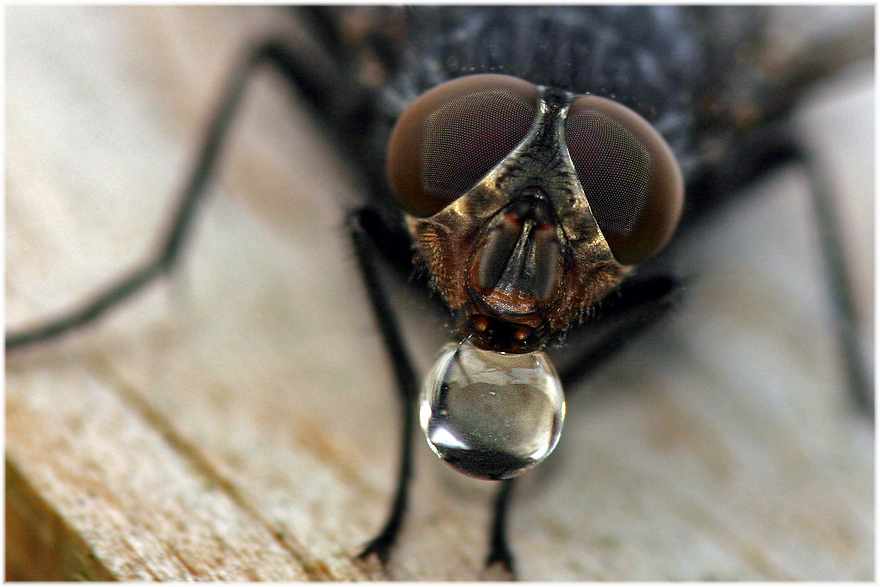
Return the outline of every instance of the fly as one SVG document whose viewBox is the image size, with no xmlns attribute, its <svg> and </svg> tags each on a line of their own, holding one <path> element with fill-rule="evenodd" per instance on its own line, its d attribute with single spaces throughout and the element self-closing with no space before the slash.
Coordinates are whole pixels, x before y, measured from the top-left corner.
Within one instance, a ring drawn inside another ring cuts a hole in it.
<svg viewBox="0 0 880 587">
<path fill-rule="evenodd" d="M 404 409 L 403 455 L 397 493 L 386 525 L 360 556 L 388 562 L 406 511 L 411 465 L 411 429 L 418 414 L 432 450 L 461 471 L 483 479 L 510 479 L 547 458 L 559 440 L 565 413 L 564 387 L 584 377 L 616 350 L 623 336 L 634 337 L 663 316 L 672 305 L 680 281 L 670 271 L 673 233 L 689 231 L 742 185 L 780 162 L 798 158 L 782 124 L 798 99 L 800 77 L 769 79 L 736 63 L 762 46 L 766 14 L 760 10 L 557 8 L 415 9 L 405 11 L 304 9 L 301 15 L 312 28 L 318 46 L 300 54 L 275 41 L 260 46 L 235 74 L 200 158 L 206 171 L 213 167 L 243 89 L 258 65 L 267 65 L 296 87 L 341 140 L 362 171 L 368 198 L 347 220 L 358 262 L 394 368 Z M 382 256 L 405 273 L 419 272 L 449 309 L 452 339 L 422 384 L 418 382 L 376 261 Z M 7 347 L 20 346 L 87 323 L 175 264 L 209 174 L 194 175 L 158 263 L 150 263 L 109 289 L 99 304 L 27 332 L 7 336 Z M 505 517 L 513 486 L 506 480 L 498 496 L 488 564 L 512 571 L 513 559 L 507 544 Z M 581 358 L 557 370 L 546 350 L 567 340 Z M 356 68 L 318 71 L 306 56 L 330 62 L 350 57 Z M 823 75 L 854 57 L 845 55 L 811 64 Z M 634 26 L 644 35 L 618 47 L 610 38 Z M 505 52 L 514 37 L 508 30 L 540 43 L 519 42 Z M 706 68 L 707 59 L 730 65 L 726 67 Z"/>
</svg>

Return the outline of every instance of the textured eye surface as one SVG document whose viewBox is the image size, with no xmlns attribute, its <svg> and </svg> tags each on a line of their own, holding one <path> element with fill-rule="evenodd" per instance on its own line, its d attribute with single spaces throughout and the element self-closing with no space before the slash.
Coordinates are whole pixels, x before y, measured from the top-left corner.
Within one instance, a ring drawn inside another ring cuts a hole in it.
<svg viewBox="0 0 880 587">
<path fill-rule="evenodd" d="M 648 122 L 631 110 L 611 100 L 593 96 L 582 96 L 573 101 L 565 127 L 566 141 L 574 166 L 594 216 L 614 255 L 623 265 L 638 263 L 659 250 L 671 237 L 680 216 L 683 199 L 683 182 L 677 162 L 664 140 Z"/>
<path fill-rule="evenodd" d="M 531 129 L 537 114 L 537 89 L 531 84 L 515 77 L 492 74 L 482 74 L 455 79 L 440 85 L 416 99 L 401 116 L 391 136 L 388 154 L 388 176 L 393 192 L 403 208 L 413 216 L 424 217 L 435 214 L 466 192 L 513 151 Z"/>
</svg>

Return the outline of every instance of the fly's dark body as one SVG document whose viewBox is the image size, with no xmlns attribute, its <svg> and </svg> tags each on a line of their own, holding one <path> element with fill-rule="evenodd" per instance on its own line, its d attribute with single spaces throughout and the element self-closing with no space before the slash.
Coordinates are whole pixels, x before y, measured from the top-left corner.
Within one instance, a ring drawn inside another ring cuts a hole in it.
<svg viewBox="0 0 880 587">
<path fill-rule="evenodd" d="M 422 93 L 453 78 L 480 73 L 506 74 L 562 90 L 611 98 L 640 114 L 658 130 L 675 154 L 686 184 L 686 196 L 678 231 L 679 236 L 725 205 L 741 188 L 791 158 L 791 136 L 787 135 L 787 117 L 814 84 L 870 52 L 861 29 L 848 38 L 818 36 L 793 53 L 779 49 L 771 9 L 760 7 L 595 6 L 591 7 L 433 7 L 306 10 L 304 17 L 325 34 L 324 42 L 347 80 L 359 80 L 357 85 L 329 83 L 328 87 L 343 87 L 347 96 L 316 100 L 317 107 L 355 157 L 368 182 L 367 201 L 391 230 L 399 229 L 384 255 L 397 258 L 398 266 L 407 265 L 409 237 L 401 226 L 399 205 L 389 191 L 386 169 L 388 141 L 393 127 L 406 107 Z M 674 273 L 675 238 L 668 248 L 639 266 L 640 275 Z"/>
<path fill-rule="evenodd" d="M 385 154 L 391 129 L 405 107 L 426 90 L 453 78 L 476 73 L 505 73 L 542 85 L 612 98 L 641 114 L 663 135 L 676 155 L 687 183 L 700 189 L 689 189 L 681 225 L 686 226 L 720 203 L 749 177 L 738 148 L 791 112 L 812 85 L 869 53 L 863 29 L 846 38 L 818 38 L 799 55 L 784 54 L 773 34 L 771 8 L 757 7 L 592 6 L 588 7 L 459 7 L 332 9 L 320 19 L 338 19 L 333 26 L 344 34 L 331 36 L 331 47 L 351 68 L 345 76 L 362 80 L 364 92 L 354 125 L 347 108 L 338 128 L 344 136 L 346 128 L 356 130 L 357 140 L 350 141 L 371 180 L 370 195 L 381 209 L 396 209 L 385 179 Z M 340 111 L 327 110 L 326 114 L 331 121 Z"/>
<path fill-rule="evenodd" d="M 653 124 L 672 147 L 687 180 L 694 182 L 706 165 L 712 165 L 708 151 L 730 136 L 747 130 L 734 127 L 736 111 L 761 111 L 761 103 L 743 103 L 744 95 L 753 99 L 767 89 L 765 80 L 756 79 L 755 58 L 768 25 L 768 12 L 762 8 L 614 7 L 450 7 L 444 8 L 416 7 L 401 13 L 394 9 L 352 14 L 340 11 L 341 20 L 365 19 L 377 25 L 372 34 L 351 41 L 353 45 L 342 48 L 360 68 L 380 66 L 381 85 L 368 91 L 365 111 L 359 112 L 367 140 L 352 141 L 372 180 L 371 197 L 388 197 L 377 202 L 382 209 L 396 209 L 385 180 L 385 154 L 391 129 L 406 106 L 425 91 L 453 78 L 478 73 L 501 73 L 580 94 L 588 93 L 609 97 L 635 110 Z M 688 210 L 710 206 L 705 204 L 687 207 L 683 223 L 688 223 Z M 379 23 L 396 23 L 386 35 Z M 798 102 L 795 96 L 789 96 L 788 107 Z M 720 153 L 710 154 L 717 161 Z"/>
<path fill-rule="evenodd" d="M 403 522 L 410 479 L 417 381 L 373 259 L 382 256 L 407 276 L 425 277 L 436 290 L 440 280 L 427 272 L 450 267 L 449 259 L 429 266 L 423 247 L 415 259 L 413 226 L 424 219 L 401 213 L 400 198 L 389 187 L 387 152 L 396 123 L 418 97 L 451 80 L 475 74 L 499 74 L 519 78 L 540 87 L 541 104 L 566 110 L 580 94 L 610 98 L 639 114 L 663 136 L 680 167 L 686 194 L 677 235 L 662 252 L 638 265 L 629 279 L 603 290 L 601 301 L 565 314 L 570 320 L 522 351 L 540 349 L 547 343 L 570 343 L 559 351 L 563 384 L 580 380 L 669 310 L 680 276 L 674 275 L 679 238 L 725 204 L 742 187 L 782 163 L 803 160 L 786 129 L 787 118 L 813 84 L 865 54 L 864 45 L 833 38 L 816 43 L 809 54 L 776 55 L 772 38 L 771 12 L 766 8 L 642 7 L 460 7 L 299 8 L 295 11 L 313 39 L 290 50 L 273 40 L 257 49 L 234 75 L 211 129 L 159 257 L 109 289 L 98 304 L 35 332 L 37 336 L 7 336 L 8 347 L 54 336 L 88 322 L 173 266 L 242 92 L 256 65 L 268 64 L 301 94 L 352 160 L 363 182 L 364 206 L 350 216 L 348 227 L 381 334 L 392 363 L 404 409 L 403 448 L 397 490 L 387 523 L 359 557 L 388 563 Z M 479 236 L 493 261 L 508 250 L 496 243 L 513 233 L 542 259 L 554 260 L 558 243 L 527 232 L 562 223 L 542 185 L 503 207 L 513 219 L 492 216 Z M 513 571 L 513 559 L 506 540 L 506 515 L 513 485 L 505 480 L 495 503 L 488 566 Z M 477 454 L 506 470 L 509 453 L 485 451 Z M 556 283 L 554 275 L 541 275 L 532 298 L 540 297 Z M 455 326 L 466 335 L 488 320 L 480 314 Z M 559 149 L 548 132 L 546 152 L 558 157 Z M 514 326 L 500 336 L 506 344 L 520 333 Z M 558 254 L 560 267 L 573 262 L 568 250 Z M 485 274 L 495 277 L 503 271 L 489 262 Z M 832 269 L 829 280 L 843 283 Z"/>
<path fill-rule="evenodd" d="M 389 72 L 387 83 L 376 95 L 375 144 L 386 144 L 390 127 L 399 116 L 402 108 L 428 89 L 454 78 L 477 73 L 495 73 L 512 75 L 539 85 L 551 86 L 580 94 L 591 93 L 615 99 L 645 116 L 662 131 L 678 156 L 684 159 L 694 150 L 695 109 L 693 104 L 697 87 L 705 78 L 706 48 L 694 31 L 699 30 L 692 14 L 677 8 L 617 7 L 573 8 L 490 8 L 479 10 L 459 7 L 439 9 L 414 9 L 405 47 L 398 59 L 397 69 Z"/>
</svg>

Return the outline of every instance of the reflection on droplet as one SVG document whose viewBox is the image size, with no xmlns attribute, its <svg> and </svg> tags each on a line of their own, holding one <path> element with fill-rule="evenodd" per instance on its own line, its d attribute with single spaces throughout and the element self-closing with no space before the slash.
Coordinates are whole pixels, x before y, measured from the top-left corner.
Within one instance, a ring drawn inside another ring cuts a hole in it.
<svg viewBox="0 0 880 587">
<path fill-rule="evenodd" d="M 460 343 L 451 343 L 444 348 L 425 381 L 420 412 L 420 420 L 429 444 L 436 454 L 464 473 L 475 477 L 497 480 L 515 476 L 539 463 L 551 453 L 560 437 L 565 411 L 565 404 L 561 384 L 553 366 L 544 351 L 521 354 L 511 354 L 482 350 L 465 340 Z"/>
</svg>

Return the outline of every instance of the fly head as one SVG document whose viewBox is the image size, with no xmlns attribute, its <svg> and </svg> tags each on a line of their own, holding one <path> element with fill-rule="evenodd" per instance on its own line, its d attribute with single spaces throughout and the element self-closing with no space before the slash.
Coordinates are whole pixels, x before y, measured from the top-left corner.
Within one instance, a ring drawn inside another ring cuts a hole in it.
<svg viewBox="0 0 880 587">
<path fill-rule="evenodd" d="M 426 388 L 426 398 L 445 396 L 484 378 L 483 390 L 498 390 L 497 375 L 520 368 L 502 366 L 504 355 L 535 354 L 540 365 L 549 365 L 542 349 L 623 281 L 635 265 L 658 251 L 670 239 L 681 212 L 684 188 L 679 168 L 668 146 L 646 120 L 613 100 L 530 84 L 512 76 L 484 74 L 452 79 L 416 99 L 398 121 L 389 143 L 388 176 L 418 253 L 430 273 L 432 283 L 458 317 L 461 343 L 440 358 Z M 445 426 L 440 437 L 454 440 L 455 451 L 441 451 L 431 440 L 433 426 L 449 417 L 449 402 L 444 399 L 422 416 L 433 449 L 469 474 L 490 478 L 509 477 L 539 462 L 474 440 L 470 424 L 455 433 Z M 490 364 L 488 376 L 477 371 L 458 382 L 454 374 L 474 363 Z M 556 440 L 548 432 L 535 453 L 546 457 Z M 546 380 L 525 386 L 535 395 L 546 392 Z M 544 414 L 546 422 L 564 412 L 564 403 Z M 538 427 L 545 431 L 561 429 L 561 424 Z M 505 389 L 520 388 L 509 376 Z"/>
</svg>

